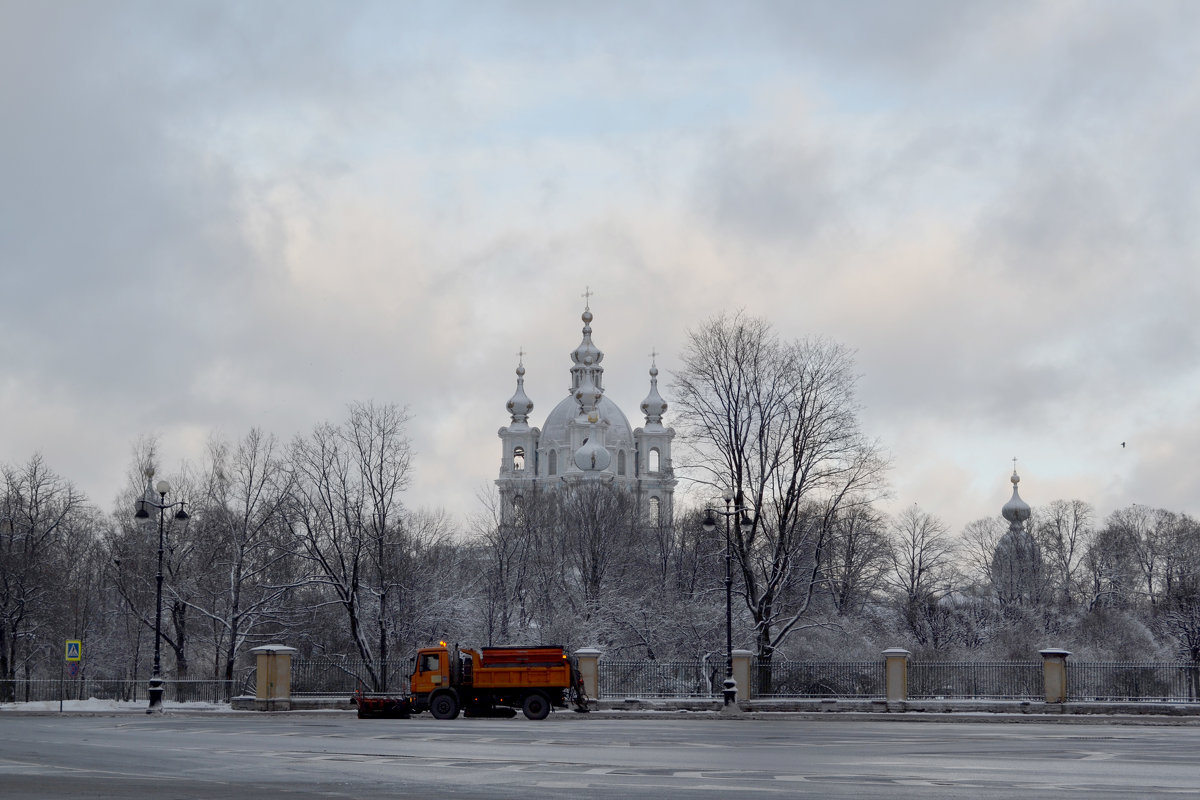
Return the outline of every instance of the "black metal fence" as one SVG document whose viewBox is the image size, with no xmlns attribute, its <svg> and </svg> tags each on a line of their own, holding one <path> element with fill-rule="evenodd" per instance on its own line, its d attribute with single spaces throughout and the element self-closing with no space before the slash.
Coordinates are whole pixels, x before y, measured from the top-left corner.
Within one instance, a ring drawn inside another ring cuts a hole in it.
<svg viewBox="0 0 1200 800">
<path fill-rule="evenodd" d="M 377 665 L 373 671 L 363 660 L 328 658 L 292 658 L 291 690 L 292 696 L 349 696 L 360 690 L 366 693 L 382 693 L 402 695 L 408 692 L 412 661 L 408 659 L 390 660 L 384 663 L 381 670 Z"/>
<path fill-rule="evenodd" d="M 602 659 L 597 666 L 600 697 L 638 697 L 651 698 L 674 697 L 709 697 L 720 694 L 724 673 L 724 661 L 719 665 L 711 661 L 695 660 L 685 661 L 625 660 Z"/>
<path fill-rule="evenodd" d="M 1200 662 L 1067 662 L 1067 688 L 1069 701 L 1133 701 L 1200 702 Z M 908 664 L 908 698 L 913 699 L 1043 699 L 1045 690 L 1042 661 L 998 662 L 912 662 Z M 885 662 L 881 661 L 755 661 L 751 663 L 751 696 L 757 698 L 883 698 L 886 694 Z M 725 675 L 725 661 L 716 659 L 676 661 L 600 659 L 598 666 L 599 693 L 602 698 L 718 698 Z M 8 681 L 17 702 L 95 699 L 136 703 L 148 702 L 146 679 L 133 680 L 70 678 Z M 349 659 L 293 658 L 291 682 L 293 696 L 349 696 L 360 689 L 371 694 L 379 685 L 364 662 Z M 254 694 L 253 669 L 240 680 L 164 680 L 165 701 L 223 703 L 240 694 Z M 386 662 L 384 691 L 390 694 L 407 694 L 411 660 L 403 659 Z"/>
<path fill-rule="evenodd" d="M 1135 701 L 1200 702 L 1200 663 L 1142 662 L 1111 663 L 1067 661 L 1068 701 Z M 1042 660 L 1002 662 L 909 662 L 907 669 L 909 699 L 992 699 L 1041 700 L 1046 696 Z M 885 661 L 837 662 L 798 662 L 774 660 L 766 664 L 754 660 L 751 665 L 751 698 L 881 698 L 886 696 Z M 601 659 L 598 666 L 599 691 L 602 698 L 720 697 L 725 665 L 714 661 L 634 661 Z"/>
<path fill-rule="evenodd" d="M 148 683 L 147 679 L 133 680 L 77 678 L 60 681 L 47 679 L 14 681 L 16 702 L 42 702 L 64 700 L 76 701 L 97 700 L 138 703 L 148 701 Z M 179 702 L 227 703 L 241 692 L 241 683 L 218 680 L 177 680 L 165 679 L 164 684 L 164 702 Z"/>
<path fill-rule="evenodd" d="M 1069 699 L 1103 701 L 1160 700 L 1170 702 L 1200 702 L 1200 664 L 1189 662 L 1074 662 L 1067 661 L 1067 682 Z"/>
<path fill-rule="evenodd" d="M 751 693 L 753 697 L 872 698 L 885 696 L 885 665 L 883 661 L 848 661 L 844 662 L 824 661 L 800 662 L 772 660 L 768 663 L 753 662 L 751 673 Z"/>
<path fill-rule="evenodd" d="M 1020 661 L 1016 662 L 910 662 L 908 666 L 908 696 L 912 699 L 1037 699 L 1046 697 L 1042 661 Z"/>
</svg>

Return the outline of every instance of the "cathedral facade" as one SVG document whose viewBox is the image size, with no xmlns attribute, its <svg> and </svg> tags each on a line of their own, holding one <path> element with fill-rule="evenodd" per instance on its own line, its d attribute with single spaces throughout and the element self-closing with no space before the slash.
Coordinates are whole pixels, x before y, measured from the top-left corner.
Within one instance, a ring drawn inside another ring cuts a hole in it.
<svg viewBox="0 0 1200 800">
<path fill-rule="evenodd" d="M 502 460 L 497 483 L 501 501 L 502 521 L 509 521 L 520 504 L 542 492 L 569 490 L 572 485 L 591 481 L 606 482 L 635 494 L 639 508 L 651 524 L 668 525 L 673 518 L 673 494 L 676 483 L 671 463 L 671 444 L 676 432 L 662 424 L 667 405 L 657 389 L 657 366 L 651 361 L 649 393 L 640 406 L 646 424 L 634 430 L 620 407 L 604 394 L 604 353 L 592 342 L 592 314 L 588 306 L 583 313 L 582 343 L 570 354 L 570 389 L 551 411 L 540 429 L 529 424 L 534 405 L 524 389 L 525 371 L 523 360 L 516 369 L 516 391 L 506 405 L 512 421 L 497 432 L 502 444 Z"/>
</svg>

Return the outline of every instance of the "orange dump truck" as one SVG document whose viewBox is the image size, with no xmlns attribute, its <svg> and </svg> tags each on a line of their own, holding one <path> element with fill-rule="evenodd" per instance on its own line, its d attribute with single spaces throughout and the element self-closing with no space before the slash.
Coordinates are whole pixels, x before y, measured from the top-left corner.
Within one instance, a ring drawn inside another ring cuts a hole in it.
<svg viewBox="0 0 1200 800">
<path fill-rule="evenodd" d="M 376 697 L 359 694 L 355 696 L 359 717 L 405 717 L 428 710 L 436 719 L 454 719 L 462 710 L 469 716 L 511 716 L 519 709 L 531 720 L 545 719 L 552 707 L 566 708 L 572 702 L 576 711 L 588 711 L 578 667 L 560 647 L 486 647 L 481 650 L 450 648 L 443 643 L 439 646 L 420 650 L 414 659 L 414 667 L 410 680 L 410 694 L 406 697 Z"/>
</svg>

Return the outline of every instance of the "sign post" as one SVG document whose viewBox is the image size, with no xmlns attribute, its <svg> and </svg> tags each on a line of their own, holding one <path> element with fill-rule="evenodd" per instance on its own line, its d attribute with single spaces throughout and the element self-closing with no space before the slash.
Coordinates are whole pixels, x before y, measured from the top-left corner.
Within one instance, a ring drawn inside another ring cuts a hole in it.
<svg viewBox="0 0 1200 800">
<path fill-rule="evenodd" d="M 82 641 L 69 639 L 65 641 L 65 657 L 64 659 L 72 677 L 76 675 L 79 669 L 82 658 Z M 60 714 L 63 710 L 63 701 L 65 690 L 65 679 L 62 671 L 60 668 Z"/>
</svg>

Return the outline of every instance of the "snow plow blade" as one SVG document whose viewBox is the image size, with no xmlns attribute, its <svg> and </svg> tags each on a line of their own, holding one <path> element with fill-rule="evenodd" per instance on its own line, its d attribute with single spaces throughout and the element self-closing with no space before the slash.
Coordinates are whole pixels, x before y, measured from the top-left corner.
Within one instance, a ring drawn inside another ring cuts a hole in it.
<svg viewBox="0 0 1200 800">
<path fill-rule="evenodd" d="M 357 708 L 357 718 L 410 718 L 412 711 L 412 701 L 408 698 L 382 697 L 370 697 L 356 694 L 352 699 Z"/>
</svg>

